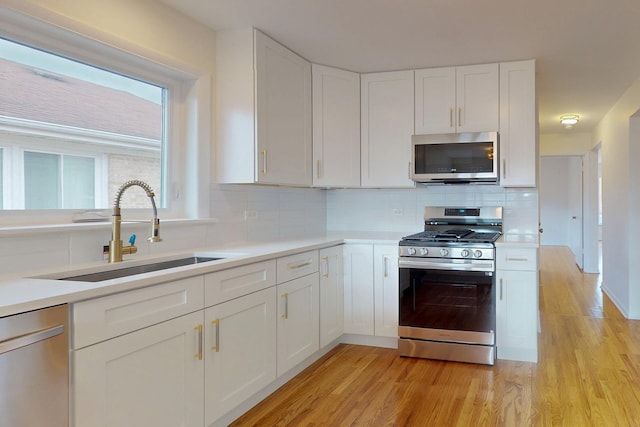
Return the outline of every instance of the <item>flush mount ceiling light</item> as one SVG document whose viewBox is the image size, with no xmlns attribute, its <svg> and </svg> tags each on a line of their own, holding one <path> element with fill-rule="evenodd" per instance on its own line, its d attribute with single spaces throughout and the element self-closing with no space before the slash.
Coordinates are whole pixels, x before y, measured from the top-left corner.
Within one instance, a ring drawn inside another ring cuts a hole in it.
<svg viewBox="0 0 640 427">
<path fill-rule="evenodd" d="M 575 114 L 565 114 L 567 115 L 562 115 L 560 118 L 560 123 L 566 127 L 568 129 L 572 128 L 574 126 L 573 125 L 577 124 L 579 120 L 579 116 Z"/>
</svg>

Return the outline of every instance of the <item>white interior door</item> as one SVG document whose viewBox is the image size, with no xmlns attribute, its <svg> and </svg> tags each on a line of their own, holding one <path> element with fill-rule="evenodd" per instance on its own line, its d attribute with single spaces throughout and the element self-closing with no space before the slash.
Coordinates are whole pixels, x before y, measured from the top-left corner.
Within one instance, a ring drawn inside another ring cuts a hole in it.
<svg viewBox="0 0 640 427">
<path fill-rule="evenodd" d="M 569 246 L 574 255 L 576 263 L 582 270 L 583 266 L 583 186 L 582 163 L 582 157 L 572 156 L 568 158 L 568 201 L 570 218 L 569 225 Z"/>
<path fill-rule="evenodd" d="M 569 246 L 568 230 L 569 226 L 568 220 L 569 216 L 568 195 L 568 176 L 567 172 L 568 168 L 568 157 L 554 156 L 542 157 L 540 161 L 540 189 L 539 193 L 540 205 L 540 217 L 541 227 L 544 231 L 541 235 L 541 245 Z"/>
<path fill-rule="evenodd" d="M 574 254 L 578 267 L 583 268 L 583 240 L 582 233 L 583 219 L 582 206 L 583 202 L 582 195 L 582 158 L 578 156 L 542 156 L 541 160 L 540 193 L 540 210 L 541 226 L 544 231 L 541 235 L 541 245 L 547 245 L 568 246 Z"/>
</svg>

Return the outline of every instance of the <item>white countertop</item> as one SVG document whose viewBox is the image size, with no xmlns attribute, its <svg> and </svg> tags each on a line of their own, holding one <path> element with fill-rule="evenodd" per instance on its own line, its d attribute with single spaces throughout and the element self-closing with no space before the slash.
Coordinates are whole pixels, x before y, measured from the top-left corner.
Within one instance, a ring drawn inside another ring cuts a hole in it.
<svg viewBox="0 0 640 427">
<path fill-rule="evenodd" d="M 397 244 L 400 239 L 412 232 L 345 232 L 343 233 L 332 233 L 327 236 L 292 241 L 261 243 L 249 243 L 197 249 L 135 259 L 116 264 L 96 263 L 72 266 L 46 272 L 38 272 L 38 277 L 46 276 L 50 278 L 18 277 L 0 279 L 0 317 L 61 304 L 75 302 L 161 283 L 173 281 L 297 253 L 347 243 L 384 244 Z M 194 255 L 202 256 L 223 257 L 220 260 L 174 268 L 92 283 L 55 279 L 73 275 L 77 275 L 144 264 L 153 261 L 171 260 Z M 496 242 L 496 246 L 536 247 L 540 246 L 536 235 L 504 235 Z"/>
<path fill-rule="evenodd" d="M 396 244 L 405 233 L 335 233 L 329 236 L 292 241 L 263 243 L 240 244 L 209 248 L 199 248 L 187 252 L 183 251 L 160 256 L 146 257 L 115 264 L 96 263 L 79 266 L 70 266 L 45 273 L 38 272 L 38 277 L 45 275 L 52 278 L 10 278 L 0 279 L 0 317 L 66 303 L 71 303 L 170 281 L 178 280 L 193 276 L 200 275 L 306 251 L 324 248 L 344 243 L 375 243 Z M 152 260 L 157 261 L 175 259 L 195 255 L 202 256 L 220 256 L 224 259 L 174 268 L 92 283 L 55 279 L 71 275 L 77 275 L 144 264 Z"/>
</svg>

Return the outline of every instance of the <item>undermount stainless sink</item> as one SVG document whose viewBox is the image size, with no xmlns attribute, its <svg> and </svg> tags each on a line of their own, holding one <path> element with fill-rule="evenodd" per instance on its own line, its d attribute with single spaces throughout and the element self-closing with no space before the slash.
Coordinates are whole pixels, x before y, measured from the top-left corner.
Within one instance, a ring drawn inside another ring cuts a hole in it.
<svg viewBox="0 0 640 427">
<path fill-rule="evenodd" d="M 116 269 L 78 275 L 57 278 L 63 280 L 87 282 L 99 282 L 112 279 L 126 277 L 144 273 L 184 266 L 219 260 L 225 258 L 217 257 L 193 256 L 190 257 L 165 261 L 154 262 L 152 263 Z"/>
</svg>

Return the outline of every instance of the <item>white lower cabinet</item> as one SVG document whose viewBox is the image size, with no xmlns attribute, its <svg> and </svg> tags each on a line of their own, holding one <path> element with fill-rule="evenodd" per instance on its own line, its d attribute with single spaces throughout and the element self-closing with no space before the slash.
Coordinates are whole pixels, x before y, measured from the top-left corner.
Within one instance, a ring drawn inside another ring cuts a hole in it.
<svg viewBox="0 0 640 427">
<path fill-rule="evenodd" d="M 320 306 L 320 347 L 323 348 L 338 338 L 343 334 L 344 324 L 344 290 L 343 267 L 343 245 L 326 248 L 320 250 L 320 278 L 319 282 Z"/>
<path fill-rule="evenodd" d="M 506 359 L 533 362 L 537 362 L 538 302 L 537 248 L 509 248 L 499 247 L 497 251 L 497 267 L 496 280 L 497 284 L 496 301 L 496 335 L 497 357 L 501 359 Z"/>
<path fill-rule="evenodd" d="M 270 387 L 282 375 L 319 352 L 321 331 L 325 347 L 343 334 L 342 245 L 319 250 L 314 250 L 189 278 L 80 302 L 73 305 L 72 361 L 73 425 L 77 427 L 163 426 L 170 427 L 197 427 L 225 424 L 233 413 Z M 322 282 L 318 271 L 319 259 L 321 263 Z M 323 286 L 321 314 L 320 282 Z"/>
<path fill-rule="evenodd" d="M 373 246 L 369 244 L 346 244 L 344 250 L 344 333 L 366 335 L 374 335 L 374 303 L 373 280 Z"/>
<path fill-rule="evenodd" d="M 280 376 L 311 355 L 319 349 L 319 291 L 318 272 L 277 285 L 278 303 L 277 342 L 277 374 Z"/>
<path fill-rule="evenodd" d="M 398 337 L 399 295 L 398 244 L 392 245 L 374 245 L 374 284 L 375 332 L 376 336 Z"/>
<path fill-rule="evenodd" d="M 347 244 L 344 250 L 345 323 L 344 328 L 344 333 L 385 337 L 397 337 L 398 323 L 398 253 L 397 245 L 372 244 Z"/>
<path fill-rule="evenodd" d="M 73 389 L 75 394 L 74 417 L 75 427 L 163 426 L 170 427 L 202 427 L 204 410 L 202 396 L 204 377 L 201 340 L 202 312 L 198 311 L 78 350 L 73 353 Z"/>
<path fill-rule="evenodd" d="M 205 425 L 209 426 L 230 410 L 276 379 L 276 287 L 266 289 L 205 309 Z"/>
</svg>

